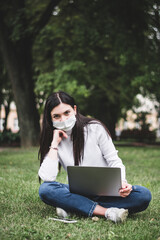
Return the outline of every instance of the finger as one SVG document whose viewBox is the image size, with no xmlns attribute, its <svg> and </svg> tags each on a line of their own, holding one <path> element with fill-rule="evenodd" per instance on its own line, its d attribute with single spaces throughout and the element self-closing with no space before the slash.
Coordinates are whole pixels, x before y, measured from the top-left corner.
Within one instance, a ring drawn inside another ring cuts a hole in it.
<svg viewBox="0 0 160 240">
<path fill-rule="evenodd" d="M 54 132 L 55 136 L 58 137 L 62 138 L 63 137 L 68 138 L 68 136 L 64 131 L 55 129 Z"/>
<path fill-rule="evenodd" d="M 120 192 L 120 194 L 125 195 L 129 195 L 131 191 L 131 189 L 126 190 L 128 189 L 121 189 Z"/>
<path fill-rule="evenodd" d="M 128 187 L 126 188 L 121 191 L 126 192 L 130 191 L 130 188 Z"/>
<path fill-rule="evenodd" d="M 122 189 L 125 188 L 126 188 L 127 184 L 123 182 L 122 185 Z"/>
<path fill-rule="evenodd" d="M 132 189 L 132 185 L 128 184 L 125 186 L 126 187 L 121 189 L 123 193 L 124 192 L 131 191 Z"/>
<path fill-rule="evenodd" d="M 132 185 L 129 185 L 127 188 L 128 192 L 131 192 L 132 190 Z"/>
<path fill-rule="evenodd" d="M 63 137 L 63 133 L 61 132 L 59 132 L 59 137 Z"/>
<path fill-rule="evenodd" d="M 121 193 L 125 193 L 129 191 L 129 189 L 125 188 L 121 189 L 120 190 Z"/>
<path fill-rule="evenodd" d="M 127 189 L 129 190 L 122 192 L 125 194 L 130 194 L 131 190 L 132 189 Z"/>
<path fill-rule="evenodd" d="M 121 198 L 122 197 L 126 197 L 126 196 L 124 193 L 120 193 Z"/>
<path fill-rule="evenodd" d="M 120 193 L 120 196 L 124 198 L 125 197 L 126 197 L 131 193 L 129 192 L 127 193 Z"/>
<path fill-rule="evenodd" d="M 60 130 L 59 133 L 59 137 L 63 138 L 62 137 L 68 138 L 68 136 L 64 131 Z"/>
</svg>

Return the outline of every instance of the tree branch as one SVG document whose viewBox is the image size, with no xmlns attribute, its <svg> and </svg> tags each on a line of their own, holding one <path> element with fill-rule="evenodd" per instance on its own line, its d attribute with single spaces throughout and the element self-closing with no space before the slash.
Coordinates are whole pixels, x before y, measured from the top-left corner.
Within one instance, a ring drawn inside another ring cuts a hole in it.
<svg viewBox="0 0 160 240">
<path fill-rule="evenodd" d="M 42 15 L 40 19 L 37 23 L 34 30 L 33 30 L 32 34 L 32 38 L 33 42 L 34 40 L 41 30 L 47 23 L 49 20 L 54 8 L 63 0 L 50 0 L 50 2 L 46 8 L 46 9 Z"/>
</svg>

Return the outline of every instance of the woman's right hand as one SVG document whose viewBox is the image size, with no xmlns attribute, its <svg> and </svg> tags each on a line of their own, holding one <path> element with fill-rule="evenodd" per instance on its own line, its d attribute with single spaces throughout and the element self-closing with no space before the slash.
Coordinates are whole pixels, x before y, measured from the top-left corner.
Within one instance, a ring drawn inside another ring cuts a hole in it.
<svg viewBox="0 0 160 240">
<path fill-rule="evenodd" d="M 68 136 L 64 131 L 55 129 L 53 132 L 53 139 L 51 143 L 51 146 L 57 147 L 61 141 L 63 137 L 68 138 Z"/>
</svg>

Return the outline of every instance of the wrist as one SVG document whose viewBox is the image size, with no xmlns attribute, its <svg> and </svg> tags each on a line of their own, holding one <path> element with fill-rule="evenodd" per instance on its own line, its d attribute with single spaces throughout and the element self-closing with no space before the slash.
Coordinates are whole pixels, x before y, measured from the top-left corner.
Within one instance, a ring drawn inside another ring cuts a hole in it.
<svg viewBox="0 0 160 240">
<path fill-rule="evenodd" d="M 50 146 L 49 149 L 52 149 L 58 151 L 58 148 L 56 147 Z"/>
<path fill-rule="evenodd" d="M 50 146 L 56 148 L 58 147 L 58 143 L 53 142 L 52 141 Z"/>
</svg>

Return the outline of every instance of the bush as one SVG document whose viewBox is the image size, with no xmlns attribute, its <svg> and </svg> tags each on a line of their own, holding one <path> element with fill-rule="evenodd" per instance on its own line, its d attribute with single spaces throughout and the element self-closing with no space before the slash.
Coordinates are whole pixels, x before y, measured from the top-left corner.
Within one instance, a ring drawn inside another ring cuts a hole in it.
<svg viewBox="0 0 160 240">
<path fill-rule="evenodd" d="M 5 131 L 0 133 L 0 146 L 4 146 L 8 145 L 6 146 L 10 145 L 8 146 L 20 145 L 20 136 L 19 132 L 15 133 L 14 133 L 9 130 Z"/>
<path fill-rule="evenodd" d="M 156 132 L 154 131 L 150 131 L 146 129 L 142 130 L 134 129 L 133 130 L 127 129 L 128 130 L 123 130 L 121 133 L 121 134 L 120 138 L 123 139 L 133 139 L 137 141 L 144 142 L 155 142 L 156 138 Z"/>
</svg>

